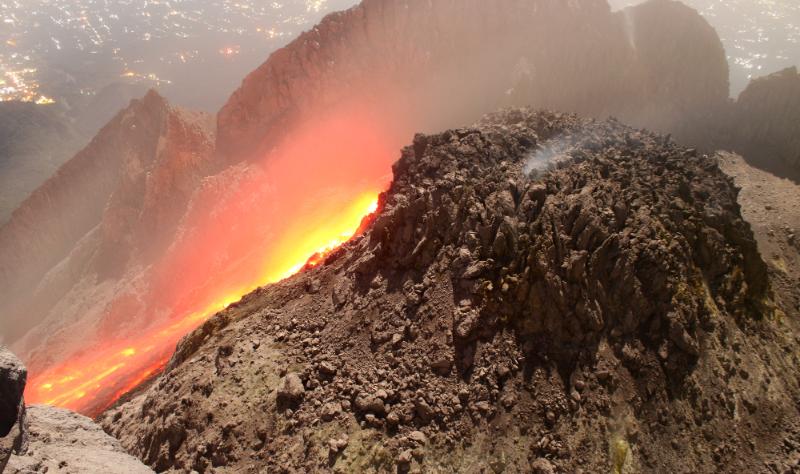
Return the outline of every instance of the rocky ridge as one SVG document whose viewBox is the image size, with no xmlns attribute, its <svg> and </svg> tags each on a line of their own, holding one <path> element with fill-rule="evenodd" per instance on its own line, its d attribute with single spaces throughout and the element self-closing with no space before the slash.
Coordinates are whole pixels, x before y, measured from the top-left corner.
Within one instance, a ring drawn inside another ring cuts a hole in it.
<svg viewBox="0 0 800 474">
<path fill-rule="evenodd" d="M 329 257 L 323 265 L 249 295 L 183 339 L 165 373 L 102 417 L 102 426 L 156 471 L 241 472 L 383 472 L 389 470 L 467 472 L 642 472 L 791 472 L 800 463 L 797 391 L 796 309 L 776 305 L 750 227 L 741 219 L 736 190 L 712 158 L 678 146 L 666 138 L 625 127 L 615 121 L 593 122 L 566 115 L 515 110 L 489 116 L 475 127 L 415 138 L 394 168 L 395 179 L 364 234 Z M 551 170 L 525 171 L 543 153 L 550 156 Z"/>
</svg>

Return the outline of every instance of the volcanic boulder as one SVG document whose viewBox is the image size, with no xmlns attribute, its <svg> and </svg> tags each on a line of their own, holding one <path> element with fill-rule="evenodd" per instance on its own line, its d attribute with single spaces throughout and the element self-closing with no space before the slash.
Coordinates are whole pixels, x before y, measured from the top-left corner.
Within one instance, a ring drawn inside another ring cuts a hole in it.
<svg viewBox="0 0 800 474">
<path fill-rule="evenodd" d="M 394 167 L 394 180 L 365 233 L 329 256 L 320 266 L 246 296 L 185 339 L 165 374 L 101 418 L 103 427 L 155 469 L 239 471 L 249 466 L 268 471 L 486 470 L 592 472 L 757 471 L 767 463 L 790 469 L 798 453 L 796 339 L 774 316 L 779 314 L 750 228 L 740 217 L 735 188 L 712 158 L 679 146 L 664 137 L 626 127 L 615 121 L 593 122 L 566 115 L 512 109 L 486 118 L 474 127 L 417 136 Z M 304 381 L 303 402 L 293 410 L 275 410 L 283 375 L 293 371 Z M 531 162 L 550 165 L 529 172 Z"/>
<path fill-rule="evenodd" d="M 23 447 L 24 435 L 25 407 L 23 395 L 27 377 L 27 371 L 21 362 L 9 351 L 4 347 L 0 345 L 0 473 L 4 470 L 10 456 Z"/>
</svg>

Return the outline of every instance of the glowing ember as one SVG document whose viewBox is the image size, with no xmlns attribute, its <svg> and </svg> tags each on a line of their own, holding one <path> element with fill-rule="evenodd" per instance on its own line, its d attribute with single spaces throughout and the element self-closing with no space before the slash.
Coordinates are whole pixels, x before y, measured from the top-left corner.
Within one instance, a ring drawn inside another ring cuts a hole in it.
<svg viewBox="0 0 800 474">
<path fill-rule="evenodd" d="M 167 362 L 180 338 L 201 324 L 214 314 L 239 300 L 241 296 L 260 286 L 281 280 L 301 270 L 305 265 L 314 266 L 322 262 L 326 255 L 354 236 L 366 216 L 376 211 L 378 191 L 374 191 L 362 196 L 343 209 L 335 218 L 328 217 L 325 228 L 303 229 L 290 229 L 276 243 L 261 277 L 248 286 L 217 295 L 213 302 L 200 311 L 195 311 L 151 327 L 132 338 L 122 341 L 113 341 L 66 361 L 32 377 L 27 386 L 25 396 L 28 403 L 61 406 L 94 416 L 100 413 L 112 403 L 162 369 Z"/>
</svg>

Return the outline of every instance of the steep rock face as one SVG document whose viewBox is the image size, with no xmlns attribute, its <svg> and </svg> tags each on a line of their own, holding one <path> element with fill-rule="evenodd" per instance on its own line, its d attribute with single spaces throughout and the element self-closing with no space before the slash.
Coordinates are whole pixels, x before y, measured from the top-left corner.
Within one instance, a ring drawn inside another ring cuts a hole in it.
<svg viewBox="0 0 800 474">
<path fill-rule="evenodd" d="M 0 472 L 4 472 L 5 467 L 12 453 L 21 449 L 24 443 L 25 406 L 23 396 L 27 375 L 27 371 L 21 362 L 9 351 L 4 347 L 0 345 Z"/>
<path fill-rule="evenodd" d="M 232 160 L 261 156 L 273 143 L 281 127 L 325 107 L 354 100 L 366 101 L 387 113 L 413 116 L 413 130 L 437 128 L 475 119 L 502 104 L 547 107 L 593 115 L 616 114 L 634 123 L 668 129 L 677 128 L 679 119 L 695 119 L 696 112 L 726 102 L 728 85 L 724 51 L 712 28 L 695 12 L 676 2 L 659 0 L 614 15 L 605 0 L 575 2 L 502 0 L 489 5 L 480 1 L 367 0 L 350 10 L 327 16 L 319 25 L 276 53 L 246 79 L 218 115 L 218 151 Z"/>
<path fill-rule="evenodd" d="M 14 214 L 12 218 L 0 231 L 0 280 L 3 290 L 3 304 L 10 307 L 20 292 L 28 293 L 39 281 L 45 272 L 66 256 L 78 241 L 100 222 L 105 207 L 118 182 L 126 158 L 133 156 L 152 156 L 157 145 L 166 104 L 158 96 L 152 95 L 145 100 L 132 103 L 130 107 L 121 113 L 98 134 L 87 147 L 62 166 L 57 173 L 31 195 Z M 13 338 L 10 318 L 4 318 L 3 336 Z"/>
<path fill-rule="evenodd" d="M 750 163 L 784 177 L 800 182 L 800 76 L 795 66 L 765 77 L 753 80 L 738 98 L 728 140 L 729 146 L 746 157 Z"/>
<path fill-rule="evenodd" d="M 739 214 L 736 190 L 712 159 L 655 135 L 629 129 L 614 121 L 597 123 L 557 114 L 510 111 L 487 118 L 475 127 L 416 138 L 394 168 L 394 181 L 364 235 L 335 252 L 320 266 L 246 296 L 182 340 L 165 373 L 102 417 L 102 426 L 153 468 L 223 472 L 420 471 L 590 472 L 759 471 L 768 462 L 789 469 L 799 461 L 797 411 L 797 339 L 777 314 L 752 233 Z"/>
<path fill-rule="evenodd" d="M 157 248 L 152 243 L 175 226 L 180 216 L 180 208 L 188 199 L 212 146 L 213 136 L 208 133 L 207 117 L 188 116 L 173 109 L 154 91 L 122 111 L 102 129 L 89 145 L 61 167 L 57 173 L 31 195 L 0 230 L 0 279 L 2 283 L 3 337 L 13 341 L 39 321 L 42 315 L 81 278 L 96 272 L 102 277 L 118 270 L 136 243 L 147 242 L 149 248 Z M 42 278 L 64 261 L 58 277 Z"/>
<path fill-rule="evenodd" d="M 152 155 L 135 156 L 125 162 L 125 171 L 121 176 L 116 189 L 110 197 L 102 219 L 102 246 L 98 261 L 111 271 L 121 272 L 133 252 L 137 251 L 144 257 L 160 254 L 164 247 L 170 243 L 189 201 L 202 179 L 213 171 L 211 159 L 214 141 L 213 126 L 209 115 L 170 108 L 164 118 L 157 146 Z"/>
</svg>

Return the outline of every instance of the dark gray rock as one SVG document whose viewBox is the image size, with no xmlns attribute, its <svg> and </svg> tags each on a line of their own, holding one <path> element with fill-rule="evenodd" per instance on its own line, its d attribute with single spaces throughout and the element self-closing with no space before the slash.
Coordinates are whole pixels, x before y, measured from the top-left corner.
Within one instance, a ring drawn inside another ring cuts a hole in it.
<svg viewBox="0 0 800 474">
<path fill-rule="evenodd" d="M 24 429 L 25 409 L 23 395 L 27 377 L 27 370 L 19 359 L 4 347 L 0 345 L 0 473 L 4 470 L 9 458 L 13 452 L 20 449 L 24 441 Z"/>
</svg>

